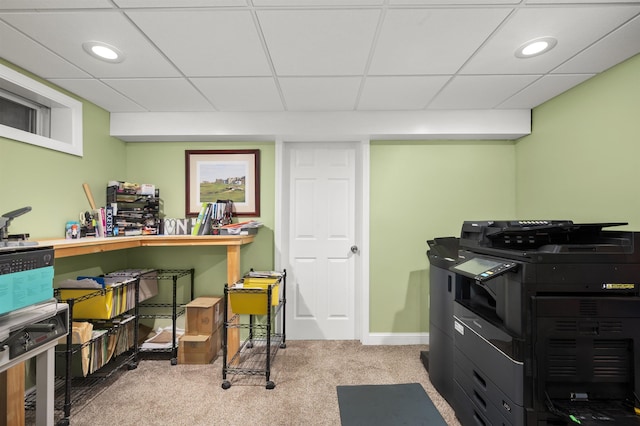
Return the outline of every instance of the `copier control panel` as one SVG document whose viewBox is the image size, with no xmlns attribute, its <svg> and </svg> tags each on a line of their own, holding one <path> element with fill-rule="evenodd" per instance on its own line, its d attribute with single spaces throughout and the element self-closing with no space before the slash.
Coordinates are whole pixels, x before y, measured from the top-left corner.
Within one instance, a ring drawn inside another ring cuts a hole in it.
<svg viewBox="0 0 640 426">
<path fill-rule="evenodd" d="M 475 257 L 451 267 L 451 269 L 463 275 L 480 282 L 494 278 L 508 271 L 515 269 L 518 265 L 516 262 L 491 259 L 480 257 Z"/>
</svg>

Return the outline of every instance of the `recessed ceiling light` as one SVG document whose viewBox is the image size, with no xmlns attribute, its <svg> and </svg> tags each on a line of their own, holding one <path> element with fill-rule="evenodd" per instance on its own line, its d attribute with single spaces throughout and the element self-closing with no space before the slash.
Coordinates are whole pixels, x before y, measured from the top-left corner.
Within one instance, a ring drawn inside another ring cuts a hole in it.
<svg viewBox="0 0 640 426">
<path fill-rule="evenodd" d="M 115 47 L 105 43 L 101 42 L 93 41 L 83 43 L 84 50 L 92 56 L 96 58 L 107 62 L 116 63 L 122 62 L 124 59 L 124 54 L 120 50 Z"/>
<path fill-rule="evenodd" d="M 523 58 L 528 58 L 540 55 L 552 49 L 557 44 L 557 40 L 553 37 L 541 37 L 539 38 L 533 39 L 523 44 L 517 49 L 515 53 L 516 57 Z"/>
</svg>

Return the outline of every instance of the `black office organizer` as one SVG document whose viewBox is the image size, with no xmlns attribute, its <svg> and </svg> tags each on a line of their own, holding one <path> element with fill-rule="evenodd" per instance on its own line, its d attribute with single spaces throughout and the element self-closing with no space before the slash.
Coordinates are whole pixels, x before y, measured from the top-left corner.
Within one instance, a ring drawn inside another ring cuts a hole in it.
<svg viewBox="0 0 640 426">
<path fill-rule="evenodd" d="M 107 186 L 106 191 L 107 207 L 115 207 L 115 213 L 113 217 L 114 225 L 118 230 L 118 235 L 122 236 L 135 235 L 157 235 L 162 233 L 161 224 L 161 219 L 163 216 L 163 202 L 159 195 L 159 189 L 156 189 L 154 195 L 147 195 L 139 194 L 133 189 L 128 189 L 117 186 Z"/>
</svg>

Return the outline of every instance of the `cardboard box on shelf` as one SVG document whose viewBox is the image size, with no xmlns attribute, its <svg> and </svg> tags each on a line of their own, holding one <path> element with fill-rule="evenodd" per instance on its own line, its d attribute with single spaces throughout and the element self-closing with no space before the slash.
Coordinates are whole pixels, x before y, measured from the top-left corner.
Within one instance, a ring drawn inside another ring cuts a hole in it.
<svg viewBox="0 0 640 426">
<path fill-rule="evenodd" d="M 209 296 L 201 296 L 186 304 L 185 335 L 212 335 L 218 331 L 223 324 L 223 306 L 222 298 Z"/>
<path fill-rule="evenodd" d="M 222 329 L 218 329 L 218 331 L 214 333 L 211 337 L 213 346 L 214 354 L 213 360 L 215 360 L 220 352 L 222 348 L 222 337 L 223 331 Z"/>
</svg>

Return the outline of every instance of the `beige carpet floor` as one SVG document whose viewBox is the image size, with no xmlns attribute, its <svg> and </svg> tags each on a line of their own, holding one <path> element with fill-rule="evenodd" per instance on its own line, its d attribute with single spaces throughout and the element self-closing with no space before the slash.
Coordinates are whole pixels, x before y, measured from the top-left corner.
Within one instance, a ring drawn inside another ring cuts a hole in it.
<svg viewBox="0 0 640 426">
<path fill-rule="evenodd" d="M 136 370 L 123 369 L 114 380 L 86 402 L 71 408 L 70 424 L 76 426 L 169 425 L 224 425 L 235 426 L 264 425 L 341 425 L 336 390 L 337 385 L 421 383 L 449 426 L 460 425 L 451 408 L 430 383 L 428 374 L 420 360 L 420 352 L 427 346 L 365 346 L 355 341 L 288 341 L 286 349 L 280 349 L 271 366 L 271 379 L 276 385 L 275 389 L 266 390 L 266 376 L 226 375 L 232 386 L 228 389 L 222 389 L 222 356 L 209 365 L 170 365 L 169 360 L 155 360 L 141 359 Z M 266 370 L 265 358 L 257 358 L 258 369 Z"/>
</svg>

